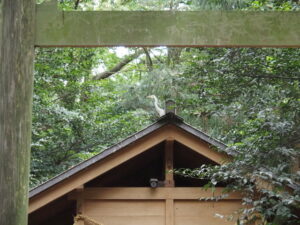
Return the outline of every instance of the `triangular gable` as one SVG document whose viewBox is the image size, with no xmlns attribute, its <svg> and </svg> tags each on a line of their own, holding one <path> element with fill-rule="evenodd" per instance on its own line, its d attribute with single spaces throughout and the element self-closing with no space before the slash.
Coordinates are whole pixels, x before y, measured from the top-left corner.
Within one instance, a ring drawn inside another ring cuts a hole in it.
<svg viewBox="0 0 300 225">
<path fill-rule="evenodd" d="M 30 197 L 29 212 L 30 213 L 38 209 L 52 201 L 66 194 L 80 186 L 138 155 L 146 151 L 152 147 L 166 140 L 172 139 L 184 145 L 207 158 L 219 164 L 229 160 L 229 156 L 224 153 L 218 152 L 210 148 L 209 145 L 214 146 L 222 150 L 224 150 L 226 146 L 222 143 L 212 138 L 206 134 L 184 123 L 181 118 L 169 112 L 168 114 L 160 118 L 157 122 L 143 130 L 133 135 L 117 144 L 97 155 L 77 165 L 39 186 L 31 190 L 29 196 Z"/>
</svg>

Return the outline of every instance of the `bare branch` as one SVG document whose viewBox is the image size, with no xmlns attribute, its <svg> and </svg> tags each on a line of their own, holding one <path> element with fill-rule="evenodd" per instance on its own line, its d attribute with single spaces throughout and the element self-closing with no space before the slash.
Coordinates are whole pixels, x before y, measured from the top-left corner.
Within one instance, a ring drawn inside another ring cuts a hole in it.
<svg viewBox="0 0 300 225">
<path fill-rule="evenodd" d="M 93 77 L 93 80 L 99 80 L 107 78 L 112 75 L 118 72 L 125 66 L 132 61 L 137 58 L 141 55 L 144 54 L 144 49 L 143 51 L 142 49 L 137 51 L 133 54 L 128 56 L 122 60 L 116 65 L 111 69 L 98 74 Z"/>
<path fill-rule="evenodd" d="M 151 57 L 147 48 L 145 47 L 143 47 L 143 49 L 146 55 L 146 63 L 149 70 L 150 71 L 154 70 L 153 69 L 153 63 Z"/>
</svg>

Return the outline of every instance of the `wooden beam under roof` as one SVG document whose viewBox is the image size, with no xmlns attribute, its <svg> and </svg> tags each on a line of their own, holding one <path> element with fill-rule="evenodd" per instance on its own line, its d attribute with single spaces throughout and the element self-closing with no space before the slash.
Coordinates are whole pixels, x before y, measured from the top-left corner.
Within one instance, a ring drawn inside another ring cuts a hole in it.
<svg viewBox="0 0 300 225">
<path fill-rule="evenodd" d="M 35 45 L 42 47 L 64 47 L 68 46 L 79 47 L 112 46 L 154 46 L 205 47 L 209 46 L 216 47 L 300 47 L 300 12 L 223 11 L 59 11 L 55 1 L 37 5 L 36 28 Z"/>
<path fill-rule="evenodd" d="M 201 198 L 208 198 L 220 196 L 224 196 L 223 200 L 242 200 L 242 193 L 238 192 L 233 192 L 229 194 L 224 195 L 224 188 L 220 187 L 216 187 L 214 190 L 210 189 L 207 190 L 199 187 L 161 187 L 153 189 L 154 188 L 137 187 L 131 188 L 133 187 L 121 187 L 123 188 L 117 187 L 104 188 L 85 188 L 83 192 L 83 199 L 88 200 L 164 200 L 168 199 L 181 200 L 198 200 Z M 75 191 L 68 194 L 68 199 L 73 200 L 77 199 L 82 194 Z"/>
</svg>

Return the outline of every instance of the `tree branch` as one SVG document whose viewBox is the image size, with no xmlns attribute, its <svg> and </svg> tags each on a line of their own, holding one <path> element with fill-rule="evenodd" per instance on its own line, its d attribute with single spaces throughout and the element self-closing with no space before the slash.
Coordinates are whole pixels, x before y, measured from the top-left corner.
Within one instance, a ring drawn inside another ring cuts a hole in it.
<svg viewBox="0 0 300 225">
<path fill-rule="evenodd" d="M 76 10 L 78 7 L 80 0 L 76 0 L 74 8 Z"/>
<path fill-rule="evenodd" d="M 149 71 L 152 71 L 153 69 L 153 63 L 151 57 L 147 48 L 145 47 L 143 47 L 143 49 L 146 55 L 146 63 Z"/>
<path fill-rule="evenodd" d="M 111 69 L 98 74 L 93 77 L 93 80 L 99 80 L 107 78 L 112 75 L 118 72 L 125 66 L 132 61 L 137 58 L 144 53 L 144 49 L 136 51 L 134 54 L 128 56 L 122 60 L 116 65 Z"/>
</svg>

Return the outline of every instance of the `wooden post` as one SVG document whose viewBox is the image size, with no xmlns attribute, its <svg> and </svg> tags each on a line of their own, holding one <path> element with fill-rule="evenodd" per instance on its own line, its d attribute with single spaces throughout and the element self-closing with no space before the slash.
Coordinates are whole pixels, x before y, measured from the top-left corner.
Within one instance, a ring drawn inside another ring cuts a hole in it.
<svg viewBox="0 0 300 225">
<path fill-rule="evenodd" d="M 166 223 L 164 224 L 169 225 L 174 225 L 174 200 L 172 199 L 166 199 Z"/>
<path fill-rule="evenodd" d="M 31 120 L 32 98 L 33 74 L 34 42 L 35 0 L 1 0 L 0 3 L 0 225 L 27 225 L 28 193 L 29 163 L 31 135 Z"/>
<path fill-rule="evenodd" d="M 174 187 L 174 179 L 173 172 L 171 172 L 173 169 L 173 152 L 174 140 L 172 139 L 167 139 L 165 145 L 165 187 Z"/>
<path fill-rule="evenodd" d="M 78 194 L 77 200 L 76 203 L 77 203 L 76 206 L 76 211 L 77 215 L 83 215 L 84 213 L 84 187 L 83 185 L 79 187 L 76 190 L 76 191 Z M 77 223 L 77 225 L 84 225 L 84 221 L 83 220 L 79 220 Z"/>
<path fill-rule="evenodd" d="M 174 151 L 174 139 L 169 138 L 169 139 L 166 140 L 165 147 L 165 183 L 164 181 L 165 187 L 174 187 L 174 177 L 173 172 L 169 172 L 173 170 L 174 156 L 173 157 Z M 174 199 L 169 199 L 169 198 L 165 200 L 166 214 L 165 220 L 166 218 L 165 224 L 168 225 L 174 225 Z"/>
</svg>

